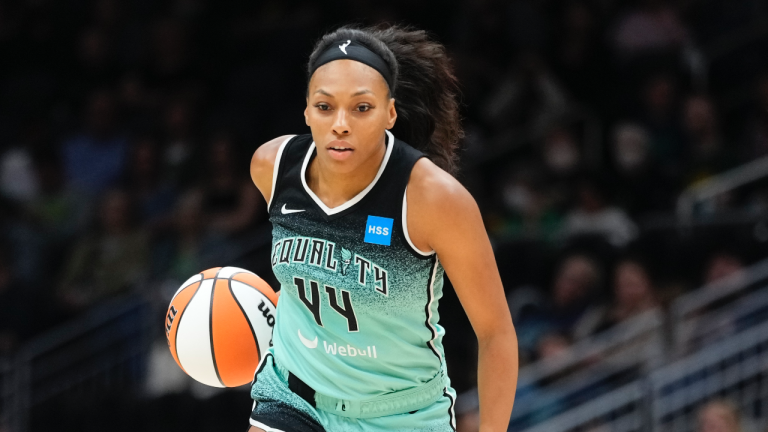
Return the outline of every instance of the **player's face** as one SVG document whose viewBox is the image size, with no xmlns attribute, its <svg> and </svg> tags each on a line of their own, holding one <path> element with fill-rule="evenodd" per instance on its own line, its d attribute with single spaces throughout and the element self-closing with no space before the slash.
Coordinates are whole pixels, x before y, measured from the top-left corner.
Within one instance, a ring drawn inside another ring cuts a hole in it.
<svg viewBox="0 0 768 432">
<path fill-rule="evenodd" d="M 387 84 L 383 78 L 375 69 L 354 60 L 336 60 L 317 68 L 310 81 L 305 114 L 306 123 L 310 127 L 317 149 L 317 157 L 323 166 L 340 173 L 352 172 L 360 168 L 368 168 L 377 169 L 385 149 L 385 129 L 393 128 L 397 116 L 394 105 L 394 99 L 390 98 Z"/>
</svg>

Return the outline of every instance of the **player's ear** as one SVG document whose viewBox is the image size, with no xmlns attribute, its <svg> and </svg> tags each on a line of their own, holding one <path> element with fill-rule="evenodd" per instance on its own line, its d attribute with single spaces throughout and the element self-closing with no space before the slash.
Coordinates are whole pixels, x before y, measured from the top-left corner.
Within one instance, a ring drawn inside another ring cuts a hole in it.
<svg viewBox="0 0 768 432">
<path fill-rule="evenodd" d="M 388 118 L 387 129 L 391 129 L 395 124 L 397 118 L 397 114 L 395 106 L 395 100 L 394 98 L 390 98 L 388 106 Z"/>
<path fill-rule="evenodd" d="M 307 99 L 307 105 L 305 108 L 304 113 L 305 123 L 308 127 L 309 125 L 308 119 L 309 101 L 307 97 Z"/>
</svg>

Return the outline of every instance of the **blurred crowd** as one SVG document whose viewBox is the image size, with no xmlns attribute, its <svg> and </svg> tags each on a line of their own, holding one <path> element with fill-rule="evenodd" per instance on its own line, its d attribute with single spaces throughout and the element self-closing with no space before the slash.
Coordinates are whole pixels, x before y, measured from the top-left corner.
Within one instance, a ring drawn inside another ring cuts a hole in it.
<svg viewBox="0 0 768 432">
<path fill-rule="evenodd" d="M 768 40 L 760 33 L 733 49 L 733 35 L 751 28 L 755 18 L 768 16 L 768 4 L 761 0 L 473 0 L 362 2 L 157 0 L 0 1 L 0 157 L 0 355 L 12 353 L 25 340 L 110 298 L 137 290 L 164 303 L 187 277 L 210 266 L 235 265 L 255 270 L 271 281 L 268 261 L 260 253 L 270 242 L 265 202 L 249 179 L 250 154 L 262 143 L 281 134 L 304 133 L 305 61 L 317 37 L 341 23 L 407 23 L 431 31 L 450 51 L 462 88 L 463 115 L 467 136 L 462 148 L 460 177 L 478 200 L 491 236 L 520 340 L 522 364 L 557 354 L 576 341 L 670 301 L 677 294 L 740 271 L 758 257 L 733 241 L 709 241 L 671 250 L 667 236 L 650 233 L 651 221 L 673 220 L 676 199 L 690 185 L 768 154 Z M 462 339 L 471 332 L 457 305 L 447 298 L 449 313 L 440 314 L 448 330 L 447 345 L 459 391 L 472 386 L 473 344 Z M 727 193 L 696 211 L 705 216 L 725 211 L 758 216 L 768 209 L 768 187 L 761 183 L 736 193 Z"/>
</svg>

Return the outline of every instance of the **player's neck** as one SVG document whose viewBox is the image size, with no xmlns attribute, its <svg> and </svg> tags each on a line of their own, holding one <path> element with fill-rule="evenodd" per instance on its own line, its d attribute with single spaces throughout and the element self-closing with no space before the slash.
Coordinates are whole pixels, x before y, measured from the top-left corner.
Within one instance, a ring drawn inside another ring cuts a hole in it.
<svg viewBox="0 0 768 432">
<path fill-rule="evenodd" d="M 323 161 L 318 158 L 314 159 L 310 165 L 307 174 L 307 185 L 326 206 L 333 208 L 343 204 L 352 199 L 373 182 L 383 162 L 387 147 L 383 145 L 353 172 L 341 173 L 324 166 Z"/>
</svg>

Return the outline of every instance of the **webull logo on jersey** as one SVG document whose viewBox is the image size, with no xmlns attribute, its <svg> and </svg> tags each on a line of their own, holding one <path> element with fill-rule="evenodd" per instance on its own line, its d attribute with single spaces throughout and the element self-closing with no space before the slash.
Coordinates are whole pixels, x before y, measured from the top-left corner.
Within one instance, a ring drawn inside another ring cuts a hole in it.
<svg viewBox="0 0 768 432">
<path fill-rule="evenodd" d="M 377 358 L 377 351 L 375 345 L 367 346 L 363 348 L 357 347 L 350 344 L 344 345 L 338 345 L 336 342 L 331 344 L 324 340 L 323 343 L 323 348 L 327 354 L 335 356 L 350 357 L 362 357 Z M 316 349 L 318 346 L 318 339 L 316 335 L 312 341 L 303 336 L 300 330 L 298 330 L 298 337 L 304 346 L 309 349 Z"/>
<path fill-rule="evenodd" d="M 376 345 L 368 346 L 363 349 L 357 348 L 348 344 L 345 346 L 337 346 L 337 343 L 329 344 L 323 340 L 323 345 L 327 354 L 333 355 L 353 357 L 359 356 L 363 357 L 366 356 L 372 358 L 377 358 Z"/>
<path fill-rule="evenodd" d="M 307 264 L 335 273 L 339 273 L 343 276 L 347 276 L 350 272 L 350 267 L 357 267 L 357 272 L 352 271 L 359 285 L 366 286 L 372 281 L 376 292 L 388 296 L 389 289 L 388 282 L 388 271 L 381 267 L 371 260 L 359 254 L 355 254 L 344 248 L 337 248 L 335 243 L 327 240 L 308 237 L 289 237 L 273 244 L 271 263 L 273 267 L 282 265 Z M 387 228 L 387 246 L 391 237 L 391 229 L 392 219 L 378 218 L 389 220 L 389 227 L 380 227 L 382 232 Z M 336 255 L 340 255 L 337 259 Z"/>
</svg>

